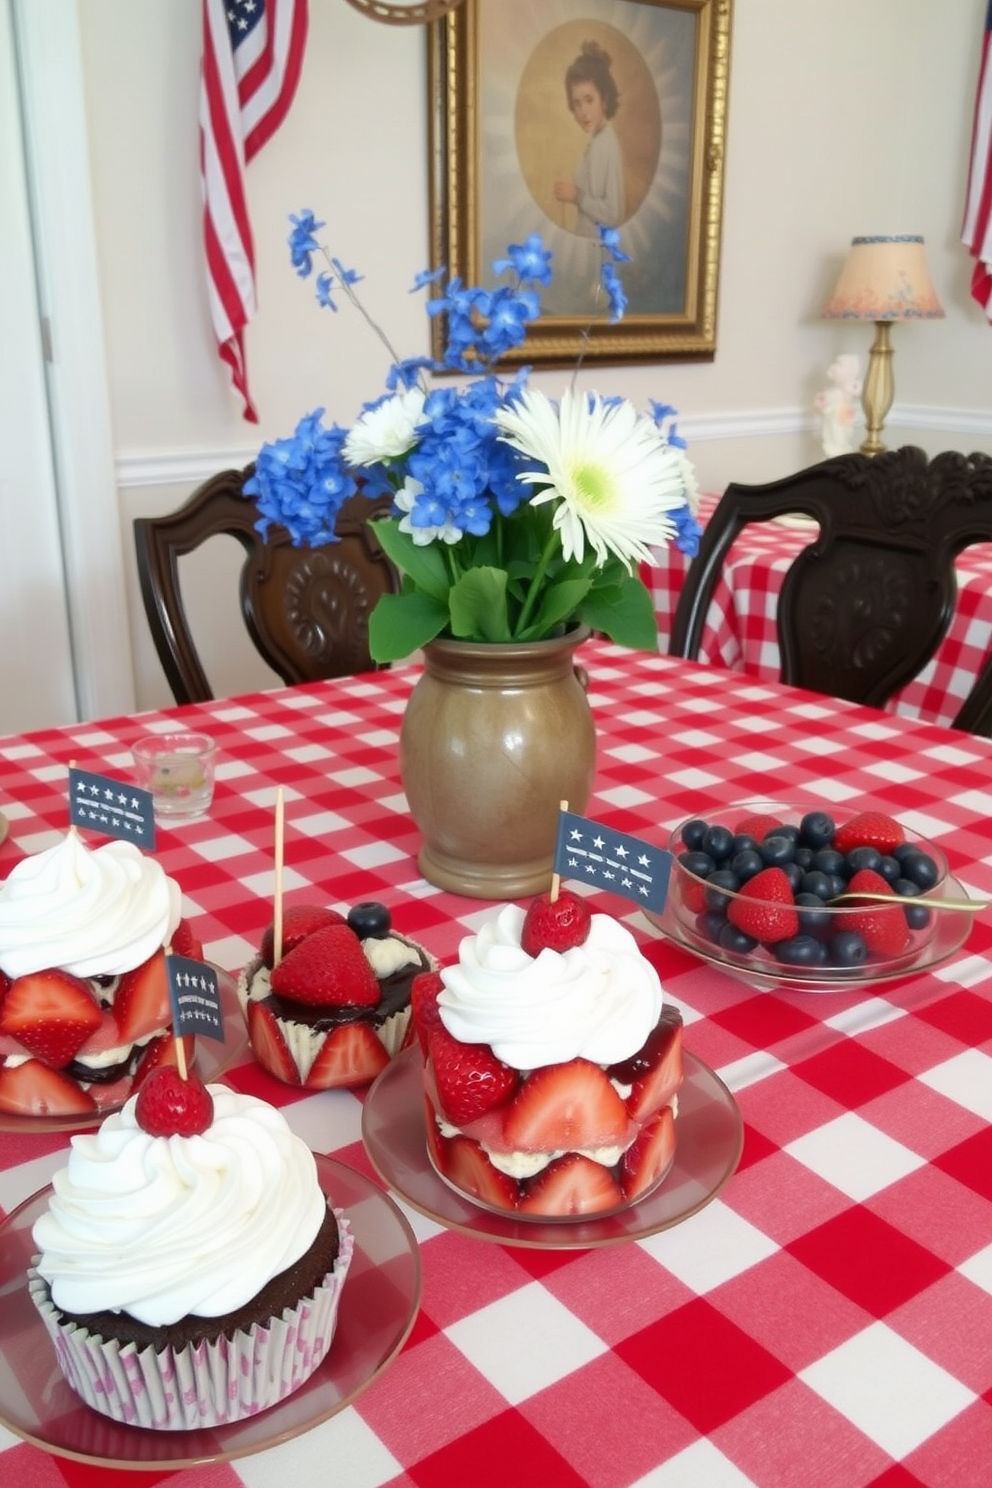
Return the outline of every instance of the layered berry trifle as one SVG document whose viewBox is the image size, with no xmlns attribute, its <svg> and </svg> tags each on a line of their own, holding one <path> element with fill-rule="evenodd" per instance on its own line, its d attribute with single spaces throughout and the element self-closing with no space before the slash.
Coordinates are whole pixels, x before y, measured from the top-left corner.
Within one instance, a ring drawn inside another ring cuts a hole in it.
<svg viewBox="0 0 992 1488">
<path fill-rule="evenodd" d="M 657 972 L 641 953 L 631 932 L 608 914 L 591 914 L 582 899 L 565 889 L 554 899 L 542 895 L 527 908 L 506 904 L 476 934 L 462 938 L 457 964 L 418 978 L 414 985 L 414 1024 L 425 1058 L 427 1147 L 431 1163 L 448 1184 L 486 1207 L 530 1218 L 600 1215 L 619 1210 L 645 1195 L 666 1176 L 675 1155 L 677 1094 L 682 1078 L 682 1018 L 676 1009 L 665 1004 Z"/>
<path fill-rule="evenodd" d="M 409 1028 L 411 987 L 414 977 L 436 965 L 425 948 L 395 931 L 387 906 L 372 900 L 353 906 L 346 915 L 322 906 L 287 907 L 282 924 L 281 955 L 276 963 L 275 929 L 271 924 L 264 933 L 258 955 L 240 972 L 238 994 L 254 1055 L 266 1070 L 284 1083 L 315 1089 L 362 1086 L 374 1079 L 403 1045 Z"/>
<path fill-rule="evenodd" d="M 153 1072 L 119 1113 L 107 1117 L 97 1132 L 73 1137 L 66 1167 L 56 1174 L 49 1205 L 31 1230 L 37 1252 L 29 1272 L 29 1291 L 54 1344 L 65 1379 L 87 1404 L 118 1421 L 153 1429 L 182 1430 L 227 1424 L 255 1415 L 298 1389 L 324 1359 L 335 1330 L 340 1293 L 355 1247 L 345 1217 L 321 1190 L 313 1155 L 271 1105 L 164 1066 Z"/>
<path fill-rule="evenodd" d="M 90 1116 L 121 1105 L 153 1067 L 175 1058 L 164 947 L 200 959 L 203 949 L 181 917 L 181 890 L 155 859 L 143 855 L 133 843 L 115 840 L 91 850 L 72 830 L 57 846 L 18 862 L 0 887 L 0 1111 L 21 1116 Z"/>
</svg>

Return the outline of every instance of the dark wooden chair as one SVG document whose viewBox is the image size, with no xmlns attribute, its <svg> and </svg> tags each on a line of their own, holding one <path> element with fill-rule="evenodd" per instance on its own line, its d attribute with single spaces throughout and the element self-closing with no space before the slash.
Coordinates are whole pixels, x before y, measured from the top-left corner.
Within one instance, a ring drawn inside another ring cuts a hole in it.
<svg viewBox="0 0 992 1488">
<path fill-rule="evenodd" d="M 217 534 L 237 538 L 246 554 L 240 577 L 240 604 L 246 627 L 259 654 L 287 685 L 377 669 L 368 650 L 368 619 L 381 594 L 399 592 L 400 577 L 381 549 L 368 517 L 389 511 L 389 497 L 372 502 L 358 495 L 345 504 L 335 527 L 341 540 L 317 548 L 293 547 L 284 529 L 272 526 L 264 542 L 254 525 L 259 516 L 253 502 L 240 494 L 253 469 L 228 470 L 203 483 L 176 512 L 158 518 L 136 518 L 133 524 L 141 591 L 151 633 L 166 677 L 178 703 L 201 702 L 213 697 L 191 632 L 179 582 L 178 559 Z"/>
<path fill-rule="evenodd" d="M 777 615 L 782 681 L 818 692 L 881 707 L 929 662 L 947 631 L 956 605 L 955 556 L 969 544 L 992 541 L 992 457 L 945 452 L 930 460 L 922 450 L 909 446 L 872 457 L 854 453 L 830 459 L 763 487 L 730 484 L 710 518 L 676 605 L 669 650 L 675 656 L 697 659 L 709 603 L 729 549 L 744 525 L 794 513 L 806 514 L 820 525 L 787 570 L 779 599 Z M 953 722 L 955 727 L 982 735 L 992 732 L 992 667 L 987 660 Z"/>
</svg>

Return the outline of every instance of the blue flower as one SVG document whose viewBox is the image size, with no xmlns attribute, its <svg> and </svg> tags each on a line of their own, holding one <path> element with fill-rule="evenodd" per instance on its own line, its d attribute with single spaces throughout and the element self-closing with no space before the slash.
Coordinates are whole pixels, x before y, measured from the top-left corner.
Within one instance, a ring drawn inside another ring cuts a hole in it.
<svg viewBox="0 0 992 1488">
<path fill-rule="evenodd" d="M 323 222 L 317 222 L 312 211 L 305 209 L 297 216 L 291 214 L 290 219 L 293 229 L 288 238 L 292 264 L 300 277 L 308 277 L 312 270 L 312 255 L 320 250 L 320 245 L 316 238 L 315 234 L 327 224 Z"/>
<path fill-rule="evenodd" d="M 627 307 L 627 298 L 622 284 L 611 261 L 605 260 L 601 267 L 601 281 L 608 297 L 610 309 L 609 319 L 611 324 L 616 323 L 622 319 Z"/>
<path fill-rule="evenodd" d="M 497 275 L 509 270 L 515 272 L 521 282 L 533 282 L 548 286 L 552 281 L 551 252 L 545 249 L 539 234 L 531 233 L 523 244 L 509 245 L 507 252 L 507 258 L 494 261 L 492 268 Z"/>
<path fill-rule="evenodd" d="M 620 248 L 620 233 L 618 229 L 597 223 L 597 230 L 601 247 L 608 253 L 613 263 L 624 263 L 630 261 L 630 256 Z"/>
</svg>

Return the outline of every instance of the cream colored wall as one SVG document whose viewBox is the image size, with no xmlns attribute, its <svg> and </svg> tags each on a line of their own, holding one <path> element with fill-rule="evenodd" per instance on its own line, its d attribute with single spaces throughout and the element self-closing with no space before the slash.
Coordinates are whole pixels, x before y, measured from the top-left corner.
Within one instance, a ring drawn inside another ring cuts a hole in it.
<svg viewBox="0 0 992 1488">
<path fill-rule="evenodd" d="M 415 272 L 428 262 L 426 34 L 419 28 L 375 24 L 341 0 L 311 0 L 310 37 L 301 87 L 288 121 L 248 170 L 258 264 L 259 312 L 248 333 L 249 370 L 262 421 L 257 431 L 241 420 L 212 347 L 202 278 L 196 128 L 201 7 L 192 0 L 79 0 L 112 406 L 127 553 L 133 515 L 171 509 L 194 486 L 196 474 L 249 459 L 259 440 L 290 431 L 302 411 L 321 405 L 343 424 L 381 387 L 386 355 L 347 306 L 336 317 L 316 310 L 310 287 L 291 274 L 285 250 L 286 214 L 307 205 L 326 220 L 333 251 L 364 274 L 363 297 L 404 353 L 427 349 L 422 300 L 406 293 Z M 992 330 L 968 294 L 970 259 L 958 240 L 984 0 L 735 0 L 717 354 L 714 363 L 590 369 L 586 382 L 604 392 L 663 399 L 678 406 L 704 486 L 773 478 L 820 455 L 808 410 L 829 363 L 840 349 L 867 354 L 871 328 L 818 319 L 851 237 L 858 233 L 923 232 L 934 279 L 948 316 L 943 322 L 895 327 L 896 403 L 888 424 L 889 441 L 992 450 Z M 214 600 L 237 565 L 209 556 L 197 569 L 195 608 L 211 634 L 207 668 L 219 693 L 267 683 L 233 611 L 222 619 Z M 130 588 L 139 704 L 167 703 L 169 694 L 150 646 L 133 573 Z M 539 380 L 553 393 L 566 374 L 543 373 Z"/>
</svg>

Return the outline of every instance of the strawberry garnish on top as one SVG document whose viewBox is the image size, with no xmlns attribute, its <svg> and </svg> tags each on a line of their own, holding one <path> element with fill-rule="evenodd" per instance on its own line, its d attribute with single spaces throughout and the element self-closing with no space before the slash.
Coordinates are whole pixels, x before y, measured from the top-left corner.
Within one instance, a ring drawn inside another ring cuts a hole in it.
<svg viewBox="0 0 992 1488">
<path fill-rule="evenodd" d="M 788 877 L 782 868 L 773 865 L 760 871 L 744 883 L 733 898 L 728 901 L 727 919 L 742 932 L 756 940 L 771 944 L 794 937 L 799 933 L 799 918 L 794 906 L 793 891 Z"/>
<path fill-rule="evenodd" d="M 505 1103 L 515 1092 L 520 1082 L 520 1073 L 503 1063 L 487 1045 L 465 1044 L 453 1038 L 439 1021 L 429 1037 L 429 1050 L 435 1088 L 442 1113 L 453 1125 L 464 1126 Z"/>
<path fill-rule="evenodd" d="M 363 950 L 359 938 L 346 923 L 335 923 L 311 934 L 297 944 L 272 971 L 270 982 L 273 992 L 290 1000 L 310 1006 L 375 1006 L 380 1000 L 379 982 Z"/>
<path fill-rule="evenodd" d="M 17 1039 L 26 1050 L 53 1068 L 60 1069 L 70 1064 L 77 1051 L 102 1024 L 101 1009 L 91 993 L 87 982 L 63 970 L 47 969 L 20 976 L 11 983 L 0 1010 L 0 1031 Z"/>
<path fill-rule="evenodd" d="M 521 946 L 528 955 L 536 957 L 543 948 L 562 952 L 584 943 L 588 936 L 591 923 L 591 913 L 585 902 L 570 890 L 560 890 L 555 899 L 548 893 L 537 896 L 528 907 L 521 934 Z"/>
<path fill-rule="evenodd" d="M 135 1116 L 140 1128 L 153 1137 L 191 1137 L 207 1131 L 213 1119 L 213 1101 L 209 1091 L 199 1078 L 191 1072 L 184 1079 L 176 1067 L 163 1064 L 149 1074 L 139 1090 L 135 1106 Z"/>
<path fill-rule="evenodd" d="M 891 817 L 878 811 L 867 811 L 858 814 L 836 828 L 832 847 L 844 855 L 856 847 L 867 846 L 873 847 L 886 856 L 905 840 L 905 834 L 900 824 Z"/>
<path fill-rule="evenodd" d="M 286 908 L 283 916 L 281 946 L 281 952 L 283 958 L 300 943 L 313 934 L 334 925 L 346 924 L 344 915 L 330 908 L 311 905 L 299 905 Z M 260 948 L 260 954 L 266 967 L 272 969 L 274 962 L 274 925 L 270 924 L 263 933 Z"/>
<path fill-rule="evenodd" d="M 892 887 L 878 872 L 864 868 L 855 873 L 848 882 L 846 892 L 884 895 L 897 901 L 890 907 L 875 899 L 863 901 L 863 907 L 852 901 L 854 907 L 843 915 L 844 928 L 860 933 L 872 954 L 886 959 L 899 955 L 906 949 L 910 935 L 902 904 Z"/>
</svg>

